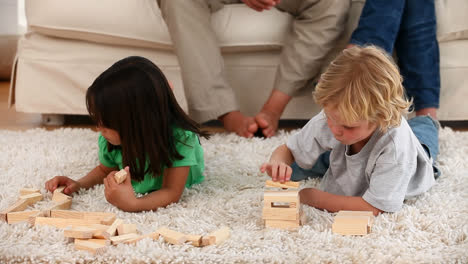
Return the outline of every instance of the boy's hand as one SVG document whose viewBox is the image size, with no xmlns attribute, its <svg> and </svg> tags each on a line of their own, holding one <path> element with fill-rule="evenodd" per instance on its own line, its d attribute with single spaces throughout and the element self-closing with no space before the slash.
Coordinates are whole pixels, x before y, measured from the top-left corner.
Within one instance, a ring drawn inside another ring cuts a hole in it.
<svg viewBox="0 0 468 264">
<path fill-rule="evenodd" d="M 283 162 L 274 161 L 270 161 L 270 162 L 263 163 L 260 169 L 261 172 L 265 173 L 265 172 L 271 177 L 273 181 L 279 181 L 283 183 L 290 180 L 292 172 L 292 168 L 290 166 Z"/>
<path fill-rule="evenodd" d="M 132 211 L 135 203 L 137 199 L 136 198 L 133 188 L 131 184 L 131 177 L 128 165 L 125 169 L 127 172 L 127 176 L 125 180 L 120 184 L 116 183 L 114 176 L 118 171 L 113 171 L 109 173 L 107 177 L 103 180 L 105 188 L 105 196 L 107 201 L 113 205 L 124 211 Z"/>
<path fill-rule="evenodd" d="M 64 176 L 55 176 L 55 177 L 49 180 L 45 183 L 45 187 L 47 191 L 53 192 L 60 186 L 66 186 L 66 187 L 63 191 L 64 194 L 70 195 L 75 192 L 79 190 L 81 187 L 80 183 L 68 177 Z"/>
</svg>

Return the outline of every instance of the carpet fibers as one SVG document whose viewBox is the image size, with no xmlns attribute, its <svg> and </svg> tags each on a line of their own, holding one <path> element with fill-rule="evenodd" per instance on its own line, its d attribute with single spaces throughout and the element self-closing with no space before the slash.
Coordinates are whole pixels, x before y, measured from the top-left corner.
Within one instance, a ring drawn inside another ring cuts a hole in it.
<svg viewBox="0 0 468 264">
<path fill-rule="evenodd" d="M 430 191 L 416 198 L 406 201 L 402 210 L 392 214 L 382 214 L 376 218 L 371 234 L 362 237 L 337 235 L 330 232 L 334 214 L 304 206 L 307 223 L 296 231 L 288 231 L 263 228 L 261 219 L 262 197 L 267 176 L 259 172 L 259 166 L 266 161 L 274 148 L 285 142 L 290 134 L 283 132 L 271 139 L 244 139 L 231 134 L 216 134 L 209 140 L 201 140 L 205 151 L 206 171 L 206 180 L 201 184 L 185 191 L 180 202 L 154 212 L 128 213 L 120 211 L 105 200 L 103 184 L 88 190 L 82 190 L 73 197 L 72 210 L 113 212 L 128 223 L 135 223 L 142 234 L 154 231 L 163 225 L 180 232 L 204 235 L 225 225 L 231 228 L 231 237 L 221 245 L 198 248 L 187 244 L 175 246 L 166 243 L 161 239 L 154 241 L 145 238 L 134 245 L 110 246 L 104 254 L 94 256 L 84 251 L 76 251 L 63 235 L 63 231 L 50 227 L 31 227 L 24 223 L 12 224 L 0 223 L 0 263 L 338 263 L 468 263 L 468 132 L 455 132 L 447 128 L 440 131 L 440 154 L 439 161 L 442 175 Z M 15 201 L 22 187 L 39 187 L 44 195 L 44 182 L 56 175 L 66 175 L 75 179 L 80 178 L 97 165 L 97 133 L 86 129 L 61 129 L 50 131 L 35 129 L 22 132 L 0 130 L 0 209 L 4 209 Z M 44 200 L 27 209 L 43 209 L 51 199 L 48 193 Z M 302 186 L 318 186 L 318 180 L 309 180 Z"/>
</svg>

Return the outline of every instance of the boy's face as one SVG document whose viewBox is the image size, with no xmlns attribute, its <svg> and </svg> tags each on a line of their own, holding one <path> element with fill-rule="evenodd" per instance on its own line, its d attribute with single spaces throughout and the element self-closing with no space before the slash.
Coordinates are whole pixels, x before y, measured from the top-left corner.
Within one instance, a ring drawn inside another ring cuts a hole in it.
<svg viewBox="0 0 468 264">
<path fill-rule="evenodd" d="M 327 117 L 327 122 L 328 126 L 333 134 L 335 138 L 343 144 L 348 145 L 352 145 L 358 143 L 366 143 L 377 127 L 375 124 L 372 124 L 367 121 L 360 121 L 350 124 L 345 124 L 341 118 L 337 109 L 329 107 L 324 107 L 324 111 Z"/>
<path fill-rule="evenodd" d="M 121 144 L 120 136 L 119 135 L 117 131 L 112 129 L 107 128 L 98 126 L 97 129 L 97 131 L 101 133 L 101 134 L 107 141 L 113 145 L 117 146 Z"/>
</svg>

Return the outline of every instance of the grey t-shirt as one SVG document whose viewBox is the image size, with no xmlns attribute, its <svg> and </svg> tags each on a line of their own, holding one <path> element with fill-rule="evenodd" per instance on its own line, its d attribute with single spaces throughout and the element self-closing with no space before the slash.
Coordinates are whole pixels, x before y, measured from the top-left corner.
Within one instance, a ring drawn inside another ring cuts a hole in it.
<svg viewBox="0 0 468 264">
<path fill-rule="evenodd" d="M 292 153 L 296 162 L 302 168 L 310 170 L 322 153 L 330 150 L 330 166 L 320 184 L 321 190 L 338 195 L 353 196 L 360 196 L 371 205 L 383 211 L 394 212 L 401 209 L 404 199 L 421 194 L 426 191 L 435 184 L 432 161 L 427 154 L 407 123 L 406 119 L 402 118 L 400 126 L 389 130 L 385 133 L 376 130 L 361 151 L 353 155 L 348 154 L 349 146 L 344 145 L 335 139 L 327 124 L 326 116 L 322 111 L 308 122 L 300 131 L 288 139 L 287 146 Z"/>
</svg>

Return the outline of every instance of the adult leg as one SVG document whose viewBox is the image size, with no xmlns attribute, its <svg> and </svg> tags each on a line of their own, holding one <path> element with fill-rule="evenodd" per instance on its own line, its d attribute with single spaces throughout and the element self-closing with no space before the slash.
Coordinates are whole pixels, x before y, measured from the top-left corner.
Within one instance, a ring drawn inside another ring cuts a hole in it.
<svg viewBox="0 0 468 264">
<path fill-rule="evenodd" d="M 436 110 L 439 106 L 440 84 L 439 50 L 436 33 L 436 18 L 434 0 L 407 0 L 406 2 L 398 37 L 395 44 L 395 48 L 398 58 L 398 62 L 403 79 L 403 84 L 409 97 L 414 99 L 414 106 L 417 115 L 425 115 L 429 114 L 436 119 Z"/>
<path fill-rule="evenodd" d="M 244 116 L 239 110 L 235 95 L 225 77 L 224 63 L 218 41 L 211 24 L 211 12 L 222 7 L 223 0 L 159 0 L 160 9 L 170 32 L 174 47 L 179 63 L 189 109 L 190 116 L 199 123 L 214 119 L 220 118 L 227 130 L 246 137 L 251 137 L 258 128 L 253 118 Z"/>
<path fill-rule="evenodd" d="M 350 0 L 289 0 L 281 1 L 277 6 L 278 9 L 292 14 L 295 18 L 293 22 L 291 31 L 286 38 L 286 42 L 283 48 L 272 93 L 260 112 L 256 116 L 256 120 L 265 136 L 270 137 L 274 135 L 277 129 L 279 119 L 289 101 L 295 94 L 300 89 L 306 86 L 307 82 L 318 74 L 326 56 L 333 47 L 335 42 L 343 30 L 350 4 Z"/>
<path fill-rule="evenodd" d="M 407 121 L 412 130 L 415 135 L 418 139 L 425 150 L 429 157 L 433 159 L 433 164 L 434 174 L 435 178 L 439 177 L 440 173 L 438 169 L 434 164 L 435 160 L 436 160 L 439 153 L 438 131 L 440 127 L 440 124 L 430 116 L 426 115 L 427 116 L 417 116 Z"/>
</svg>

